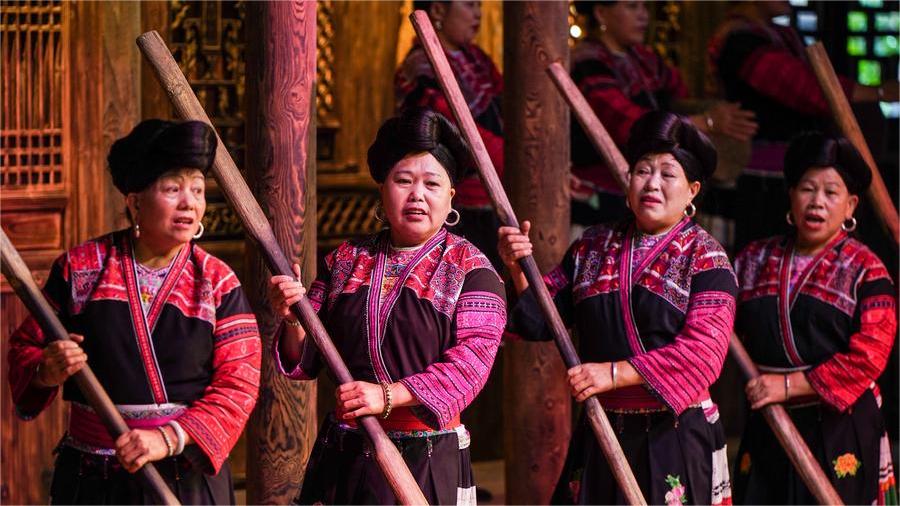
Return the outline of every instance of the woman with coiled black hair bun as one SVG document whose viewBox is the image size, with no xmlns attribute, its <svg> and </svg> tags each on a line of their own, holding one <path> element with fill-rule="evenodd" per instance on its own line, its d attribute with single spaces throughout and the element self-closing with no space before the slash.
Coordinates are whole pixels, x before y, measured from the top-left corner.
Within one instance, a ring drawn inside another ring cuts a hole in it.
<svg viewBox="0 0 900 506">
<path fill-rule="evenodd" d="M 393 504 L 397 501 L 372 456 L 368 441 L 355 422 L 359 416 L 375 415 L 394 442 L 431 504 L 475 504 L 475 487 L 471 468 L 468 431 L 460 422 L 460 412 L 472 402 L 489 376 L 506 319 L 504 286 L 488 259 L 468 241 L 445 230 L 455 219 L 452 205 L 456 185 L 473 166 L 470 150 L 455 127 L 440 114 L 422 109 L 412 109 L 383 123 L 367 155 L 372 178 L 380 185 L 381 201 L 377 214 L 387 228 L 372 236 L 344 243 L 326 257 L 307 293 L 301 284 L 299 266 L 294 266 L 296 277 L 274 276 L 269 285 L 273 309 L 284 318 L 273 349 L 279 369 L 292 380 L 314 380 L 322 366 L 321 356 L 288 309 L 306 292 L 356 381 L 340 386 L 336 392 L 337 407 L 320 428 L 297 501 L 303 504 Z"/>
<path fill-rule="evenodd" d="M 858 221 L 854 215 L 860 196 L 867 190 L 873 177 L 868 166 L 848 139 L 811 131 L 793 139 L 784 157 L 784 173 L 791 208 L 785 216 L 790 233 L 752 242 L 735 259 L 739 290 L 735 330 L 763 374 L 746 385 L 750 409 L 736 464 L 735 502 L 742 504 L 807 504 L 816 501 L 795 471 L 758 409 L 774 403 L 783 404 L 845 504 L 895 504 L 897 497 L 890 446 L 881 409 L 881 395 L 876 382 L 887 365 L 896 332 L 896 291 L 884 263 L 867 247 L 852 236 Z"/>
<path fill-rule="evenodd" d="M 716 148 L 689 121 L 674 114 L 655 111 L 643 115 L 632 127 L 626 152 L 631 171 L 626 199 L 634 218 L 590 227 L 568 250 L 559 266 L 543 278 L 564 320 L 578 331 L 582 364 L 567 371 L 572 395 L 580 403 L 595 394 L 599 397 L 643 493 L 649 504 L 728 504 L 731 496 L 724 432 L 708 389 L 720 374 L 727 351 L 734 314 L 736 284 L 729 260 L 721 245 L 691 219 L 696 211 L 694 200 L 716 167 Z M 584 414 L 573 434 L 563 472 L 553 497 L 555 503 L 596 504 L 621 504 L 625 501 Z M 520 300 L 510 312 L 508 333 L 529 340 L 548 340 L 552 338 L 534 296 L 516 261 L 533 250 L 527 235 L 530 224 L 524 221 L 522 230 L 504 226 L 499 230 L 500 254 L 509 269 Z"/>
<path fill-rule="evenodd" d="M 9 377 L 17 414 L 26 419 L 35 417 L 53 401 L 61 385 L 63 398 L 71 404 L 68 429 L 59 447 L 50 494 L 54 504 L 152 504 L 157 499 L 132 473 L 152 461 L 181 503 L 188 504 L 231 504 L 235 503 L 228 456 L 255 404 L 259 382 L 260 342 L 255 318 L 232 269 L 193 242 L 203 234 L 205 175 L 214 159 L 217 142 L 214 131 L 205 123 L 146 120 L 112 145 L 108 160 L 113 183 L 125 196 L 130 227 L 91 240 L 73 248 L 54 262 L 44 290 L 73 339 L 49 343 L 33 318 L 28 318 L 10 338 Z M 114 441 L 70 377 L 88 363 L 131 429 Z"/>
</svg>

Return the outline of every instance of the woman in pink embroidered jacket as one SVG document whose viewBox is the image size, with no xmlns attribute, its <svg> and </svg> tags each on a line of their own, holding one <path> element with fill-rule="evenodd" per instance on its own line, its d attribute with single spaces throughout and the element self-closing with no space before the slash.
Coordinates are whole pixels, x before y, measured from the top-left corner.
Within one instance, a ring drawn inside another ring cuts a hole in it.
<svg viewBox="0 0 900 506">
<path fill-rule="evenodd" d="M 791 465 L 757 409 L 772 403 L 784 403 L 802 435 L 846 504 L 896 504 L 897 496 L 889 444 L 881 411 L 879 390 L 875 382 L 885 368 L 896 334 L 896 291 L 883 263 L 864 245 L 849 235 L 856 226 L 854 211 L 871 180 L 870 170 L 848 139 L 809 132 L 792 140 L 784 160 L 784 173 L 791 204 L 787 219 L 793 230 L 790 234 L 752 242 L 736 259 L 739 287 L 739 303 L 735 329 L 764 374 L 745 387 L 752 408 L 739 451 L 735 489 L 736 502 L 752 504 L 808 504 L 815 500 Z"/>
<path fill-rule="evenodd" d="M 68 430 L 59 447 L 50 494 L 52 504 L 151 504 L 157 499 L 132 474 L 147 462 L 153 462 L 182 504 L 234 504 L 234 499 L 228 456 L 254 406 L 259 382 L 260 344 L 256 321 L 233 270 L 192 242 L 203 232 L 205 173 L 212 164 L 217 143 L 214 131 L 202 122 L 176 123 L 149 119 L 136 126 L 130 134 L 114 143 L 108 158 L 114 184 L 126 196 L 127 212 L 133 226 L 89 241 L 69 250 L 54 263 L 43 291 L 74 340 L 47 344 L 34 319 L 29 317 L 10 338 L 9 376 L 16 412 L 25 419 L 35 417 L 50 404 L 63 385 L 63 398 L 71 404 Z M 67 379 L 88 363 L 131 429 L 114 442 L 77 387 Z"/>
<path fill-rule="evenodd" d="M 486 257 L 467 241 L 444 230 L 456 217 L 451 205 L 455 184 L 472 164 L 468 148 L 453 125 L 438 113 L 416 108 L 384 123 L 368 153 L 370 172 L 381 188 L 382 207 L 377 212 L 389 227 L 379 234 L 343 244 L 327 256 L 307 294 L 356 380 L 337 389 L 337 409 L 322 425 L 297 500 L 303 504 L 392 504 L 397 501 L 371 455 L 364 435 L 356 428 L 355 419 L 362 415 L 377 415 L 391 438 L 395 441 L 430 504 L 475 504 L 475 491 L 469 456 L 469 434 L 460 422 L 460 412 L 473 401 L 488 377 L 501 338 L 506 316 L 503 284 Z M 321 368 L 321 355 L 287 309 L 305 291 L 299 283 L 286 276 L 274 276 L 270 288 L 273 307 L 286 318 L 275 342 L 276 361 L 289 378 L 301 380 L 314 379 Z"/>
<path fill-rule="evenodd" d="M 728 504 L 731 496 L 724 435 L 715 404 L 710 399 L 708 388 L 718 377 L 725 358 L 733 320 L 736 284 L 725 250 L 689 217 L 696 211 L 693 202 L 705 180 L 716 167 L 716 153 L 709 140 L 688 121 L 670 113 L 650 112 L 634 124 L 626 153 L 631 167 L 628 200 L 634 219 L 591 227 L 570 248 L 560 265 L 544 277 L 563 319 L 577 331 L 583 364 L 567 371 L 573 396 L 579 401 L 598 394 L 645 496 L 651 504 Z M 570 443 L 567 459 L 553 499 L 555 503 L 618 504 L 625 502 L 586 419 L 582 417 Z M 500 229 L 500 253 L 510 270 L 520 299 L 510 315 L 509 333 L 532 341 L 551 338 L 535 299 L 514 260 L 531 251 L 526 223 L 523 232 L 507 226 Z"/>
</svg>

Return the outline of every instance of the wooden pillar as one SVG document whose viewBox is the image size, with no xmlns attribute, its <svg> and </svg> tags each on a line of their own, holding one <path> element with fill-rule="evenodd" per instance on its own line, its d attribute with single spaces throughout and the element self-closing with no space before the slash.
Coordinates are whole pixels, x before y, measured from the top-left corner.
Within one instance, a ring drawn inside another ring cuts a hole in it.
<svg viewBox="0 0 900 506">
<path fill-rule="evenodd" d="M 538 266 L 544 273 L 558 264 L 568 246 L 570 211 L 568 182 L 569 166 L 569 113 L 566 105 L 545 72 L 545 67 L 552 61 L 568 62 L 568 2 L 527 1 L 504 3 L 504 60 L 505 184 L 518 219 L 532 222 L 531 237 Z M 554 343 L 519 343 L 505 345 L 505 366 L 506 502 L 512 504 L 547 504 L 562 468 L 571 431 L 571 400 L 565 378 L 565 367 Z"/>
<path fill-rule="evenodd" d="M 308 287 L 315 275 L 316 239 L 315 156 L 316 12 L 314 1 L 286 2 L 251 2 L 247 4 L 247 165 L 247 176 L 250 186 L 270 220 L 282 249 L 302 266 L 304 282 Z M 286 504 L 296 495 L 316 431 L 315 382 L 292 382 L 278 373 L 271 355 L 272 337 L 277 321 L 270 309 L 266 295 L 269 273 L 255 247 L 248 247 L 246 291 L 259 321 L 263 344 L 262 374 L 259 401 L 247 427 L 247 503 L 252 504 Z"/>
</svg>

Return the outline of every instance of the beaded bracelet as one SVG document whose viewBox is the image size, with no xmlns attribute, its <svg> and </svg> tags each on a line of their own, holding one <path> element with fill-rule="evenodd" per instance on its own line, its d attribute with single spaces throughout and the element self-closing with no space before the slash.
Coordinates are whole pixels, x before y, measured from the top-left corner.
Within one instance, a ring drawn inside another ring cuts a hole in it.
<svg viewBox="0 0 900 506">
<path fill-rule="evenodd" d="M 381 383 L 382 391 L 383 389 L 385 407 L 381 416 L 384 420 L 388 418 L 392 409 L 392 393 L 390 388 L 390 384 L 386 383 Z"/>
<path fill-rule="evenodd" d="M 162 435 L 168 451 L 167 457 L 173 457 L 175 449 L 168 434 L 166 432 L 163 426 L 158 426 L 157 429 Z"/>
<path fill-rule="evenodd" d="M 177 421 L 173 420 L 169 422 L 166 425 L 171 426 L 177 437 L 177 441 L 175 450 L 173 455 L 180 455 L 184 450 L 186 439 L 186 435 L 183 429 Z"/>
</svg>

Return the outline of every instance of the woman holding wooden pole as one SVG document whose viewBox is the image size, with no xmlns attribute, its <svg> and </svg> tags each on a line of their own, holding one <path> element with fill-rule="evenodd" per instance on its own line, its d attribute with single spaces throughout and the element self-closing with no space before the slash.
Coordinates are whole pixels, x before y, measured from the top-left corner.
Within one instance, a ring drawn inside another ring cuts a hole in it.
<svg viewBox="0 0 900 506">
<path fill-rule="evenodd" d="M 153 503 L 157 500 L 132 473 L 152 461 L 182 503 L 231 504 L 235 502 L 227 457 L 256 402 L 260 360 L 260 343 L 256 322 L 232 269 L 193 243 L 203 232 L 205 173 L 212 164 L 217 142 L 214 131 L 204 123 L 146 120 L 112 146 L 108 160 L 114 184 L 125 196 L 131 227 L 89 241 L 68 251 L 54 263 L 43 291 L 74 339 L 44 345 L 44 334 L 31 317 L 10 337 L 9 376 L 17 414 L 26 418 L 37 416 L 55 397 L 62 384 L 64 400 L 72 402 L 68 429 L 59 447 L 50 493 L 53 504 L 116 504 Z M 114 441 L 83 396 L 68 379 L 88 362 L 131 430 Z"/>
<path fill-rule="evenodd" d="M 570 248 L 561 265 L 544 277 L 563 318 L 577 330 L 581 343 L 580 355 L 586 363 L 569 370 L 569 383 L 577 401 L 598 394 L 648 503 L 724 504 L 731 499 L 724 432 L 707 388 L 718 378 L 727 350 L 734 312 L 736 284 L 726 253 L 714 239 L 690 219 L 695 211 L 693 201 L 716 166 L 716 151 L 707 138 L 686 120 L 670 113 L 650 112 L 636 122 L 631 132 L 627 153 L 630 169 L 628 201 L 635 218 L 589 228 Z M 567 460 L 553 502 L 584 504 L 617 504 L 624 500 L 586 421 L 582 419 L 570 444 Z M 512 275 L 520 299 L 510 315 L 509 332 L 531 340 L 549 339 L 546 324 L 516 260 L 531 253 L 527 221 L 522 232 L 509 226 L 500 228 L 500 253 Z"/>
<path fill-rule="evenodd" d="M 896 292 L 884 264 L 864 245 L 850 236 L 858 223 L 853 215 L 873 176 L 858 152 L 846 138 L 808 132 L 793 140 L 784 159 L 784 176 L 789 188 L 790 210 L 785 218 L 792 230 L 788 235 L 753 242 L 737 256 L 735 263 L 739 282 L 738 310 L 735 329 L 763 374 L 747 383 L 746 390 L 753 411 L 749 416 L 736 465 L 735 502 L 750 504 L 807 504 L 815 500 L 797 474 L 758 410 L 771 403 L 784 403 L 802 436 L 846 504 L 896 504 L 897 498 L 888 438 L 880 409 L 880 393 L 875 383 L 887 364 L 896 331 Z"/>
<path fill-rule="evenodd" d="M 473 165 L 469 149 L 455 127 L 444 116 L 422 109 L 411 109 L 382 125 L 367 157 L 373 179 L 380 185 L 381 203 L 376 213 L 388 228 L 375 235 L 343 244 L 327 256 L 308 292 L 296 279 L 287 276 L 273 276 L 270 287 L 273 308 L 286 319 L 275 340 L 276 363 L 288 377 L 302 381 L 317 377 L 322 358 L 288 308 L 306 292 L 356 380 L 342 385 L 336 391 L 337 407 L 320 428 L 298 499 L 301 504 L 393 504 L 397 499 L 378 470 L 366 438 L 354 421 L 361 415 L 376 415 L 404 458 L 430 504 L 475 504 L 475 489 L 470 460 L 469 433 L 460 422 L 460 412 L 471 403 L 488 378 L 507 317 L 503 284 L 488 259 L 469 242 L 444 230 L 459 218 L 452 205 L 456 185 Z"/>
</svg>

